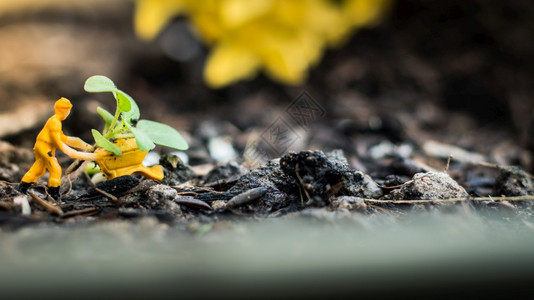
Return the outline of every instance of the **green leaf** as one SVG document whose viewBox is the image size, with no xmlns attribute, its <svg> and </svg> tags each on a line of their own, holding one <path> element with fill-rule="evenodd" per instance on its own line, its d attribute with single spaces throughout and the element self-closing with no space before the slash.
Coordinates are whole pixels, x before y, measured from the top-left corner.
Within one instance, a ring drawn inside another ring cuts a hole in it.
<svg viewBox="0 0 534 300">
<path fill-rule="evenodd" d="M 122 156 L 122 152 L 119 147 L 115 145 L 105 138 L 104 138 L 100 132 L 94 129 L 92 129 L 92 134 L 94 138 L 96 145 L 104 149 L 109 151 L 118 156 Z"/>
<path fill-rule="evenodd" d="M 109 112 L 103 108 L 99 107 L 97 107 L 97 113 L 104 119 L 105 123 L 105 126 L 104 133 L 111 124 L 114 118 L 114 116 Z"/>
<path fill-rule="evenodd" d="M 152 149 L 155 148 L 155 144 L 153 143 L 148 135 L 142 131 L 132 126 L 123 120 L 123 124 L 129 129 L 134 136 L 135 137 L 138 148 L 142 151 L 147 151 Z"/>
<path fill-rule="evenodd" d="M 131 114 L 139 114 L 139 110 L 133 99 L 129 95 L 122 91 L 117 88 L 112 80 L 105 76 L 101 75 L 96 75 L 87 79 L 85 83 L 84 88 L 87 92 L 94 92 L 92 93 L 101 92 L 111 92 L 116 99 L 118 108 L 120 112 L 130 112 L 132 107 L 134 106 L 138 109 Z"/>
<path fill-rule="evenodd" d="M 147 134 L 140 130 L 134 127 L 129 127 L 131 131 L 134 135 L 137 143 L 138 148 L 142 151 L 146 151 L 151 150 L 155 148 L 155 145 Z"/>
<path fill-rule="evenodd" d="M 173 128 L 165 124 L 153 121 L 147 120 L 140 120 L 137 124 L 137 129 L 143 132 L 150 137 L 151 141 L 157 144 L 169 147 L 180 150 L 188 150 L 188 144 L 183 138 L 180 133 Z"/>
<path fill-rule="evenodd" d="M 119 111 L 123 112 L 130 112 L 132 107 L 132 102 L 135 103 L 133 99 L 128 95 L 122 91 L 117 89 L 113 93 L 114 96 L 117 101 L 117 103 Z"/>
<path fill-rule="evenodd" d="M 119 90 L 117 92 L 117 99 L 119 102 L 119 106 L 120 108 L 122 104 L 123 105 L 125 106 L 121 108 L 122 114 L 122 118 L 126 120 L 129 124 L 132 124 L 132 120 L 138 120 L 140 116 L 140 111 L 135 101 L 127 94 Z M 129 109 L 125 110 L 127 102 L 128 107 L 127 108 Z"/>
<path fill-rule="evenodd" d="M 84 86 L 85 91 L 94 93 L 99 92 L 113 92 L 117 90 L 117 88 L 113 82 L 112 80 L 105 76 L 101 75 L 94 75 L 87 79 Z"/>
</svg>

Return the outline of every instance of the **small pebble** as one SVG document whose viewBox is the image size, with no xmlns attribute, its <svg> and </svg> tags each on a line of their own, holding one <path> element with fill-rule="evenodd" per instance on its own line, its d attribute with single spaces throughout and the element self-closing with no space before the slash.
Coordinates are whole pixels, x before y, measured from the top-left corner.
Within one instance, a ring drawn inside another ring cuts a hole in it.
<svg viewBox="0 0 534 300">
<path fill-rule="evenodd" d="M 174 151 L 169 153 L 169 154 L 172 155 L 179 157 L 181 161 L 185 164 L 189 164 L 189 157 L 186 152 L 182 151 Z"/>
<path fill-rule="evenodd" d="M 153 151 L 149 151 L 151 152 L 148 152 L 143 161 L 142 164 L 148 167 L 159 164 L 160 156 L 157 152 Z"/>
<path fill-rule="evenodd" d="M 392 191 L 386 198 L 398 200 L 432 200 L 441 199 L 464 198 L 468 196 L 467 191 L 454 180 L 445 172 L 431 172 L 427 173 L 418 173 L 414 175 L 412 181 L 404 185 L 400 188 Z"/>
<path fill-rule="evenodd" d="M 215 161 L 220 162 L 227 162 L 236 159 L 237 154 L 232 145 L 230 137 L 214 137 L 209 140 L 208 145 L 208 150 L 211 156 Z"/>
</svg>

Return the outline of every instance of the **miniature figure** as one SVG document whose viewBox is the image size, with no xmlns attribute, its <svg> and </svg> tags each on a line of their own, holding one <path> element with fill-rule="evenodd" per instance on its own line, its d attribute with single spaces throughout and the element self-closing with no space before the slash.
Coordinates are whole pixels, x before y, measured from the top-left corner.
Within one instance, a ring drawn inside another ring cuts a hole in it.
<svg viewBox="0 0 534 300">
<path fill-rule="evenodd" d="M 22 179 L 17 189 L 24 194 L 47 170 L 49 171 L 48 192 L 55 200 L 59 198 L 59 188 L 61 184 L 61 167 L 55 157 L 55 150 L 59 149 L 71 158 L 82 160 L 95 161 L 108 180 L 121 176 L 137 173 L 154 180 L 161 180 L 165 176 L 161 165 L 146 167 L 142 163 L 148 151 L 154 149 L 156 144 L 166 146 L 180 150 L 188 150 L 188 144 L 174 128 L 164 124 L 148 120 L 139 120 L 140 113 L 137 104 L 129 95 L 118 89 L 110 79 L 101 75 L 90 76 L 85 83 L 84 88 L 87 92 L 111 92 L 117 102 L 117 108 L 114 115 L 99 107 L 97 111 L 106 123 L 102 133 L 92 128 L 92 132 L 96 143 L 93 147 L 77 137 L 69 137 L 63 134 L 61 122 L 67 118 L 72 107 L 71 102 L 65 98 L 58 99 L 55 104 L 55 115 L 49 119 L 37 137 L 34 147 L 35 162 Z M 78 151 L 72 148 L 80 149 L 87 152 Z"/>
<path fill-rule="evenodd" d="M 69 157 L 77 159 L 94 161 L 98 158 L 97 154 L 78 151 L 72 148 L 88 151 L 92 151 L 92 146 L 88 144 L 79 138 L 67 136 L 62 132 L 62 121 L 66 119 L 70 113 L 72 106 L 71 102 L 65 98 L 61 98 L 54 104 L 55 114 L 47 122 L 37 137 L 33 150 L 35 158 L 35 162 L 30 169 L 24 176 L 21 181 L 18 188 L 20 192 L 25 193 L 47 170 L 49 171 L 48 192 L 56 201 L 59 197 L 59 192 L 62 170 L 55 156 L 55 152 L 58 148 Z"/>
</svg>

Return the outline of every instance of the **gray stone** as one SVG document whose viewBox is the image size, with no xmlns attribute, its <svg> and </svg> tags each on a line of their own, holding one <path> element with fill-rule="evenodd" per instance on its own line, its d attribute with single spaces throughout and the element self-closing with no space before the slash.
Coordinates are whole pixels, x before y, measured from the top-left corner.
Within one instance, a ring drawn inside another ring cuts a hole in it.
<svg viewBox="0 0 534 300">
<path fill-rule="evenodd" d="M 462 187 L 446 173 L 442 172 L 431 172 L 427 173 L 419 173 L 415 174 L 412 181 L 393 191 L 386 197 L 387 199 L 402 200 L 431 200 L 440 199 L 463 198 L 468 196 L 466 190 Z"/>
</svg>

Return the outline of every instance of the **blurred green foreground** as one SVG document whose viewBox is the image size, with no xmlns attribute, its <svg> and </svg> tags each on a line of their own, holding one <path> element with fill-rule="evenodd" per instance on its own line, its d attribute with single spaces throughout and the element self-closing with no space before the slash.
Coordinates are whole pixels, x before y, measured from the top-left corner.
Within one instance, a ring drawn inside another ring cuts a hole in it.
<svg viewBox="0 0 534 300">
<path fill-rule="evenodd" d="M 6 232 L 0 233 L 1 289 L 3 295 L 48 296 L 72 298 L 102 296 L 142 296 L 167 295 L 174 298 L 189 296 L 197 298 L 211 297 L 235 299 L 267 298 L 296 296 L 305 297 L 345 295 L 362 295 L 367 297 L 398 296 L 438 296 L 460 298 L 484 295 L 506 295 L 513 298 L 528 294 L 529 279 L 534 265 L 534 224 L 519 218 L 507 220 L 505 216 L 482 216 L 471 213 L 427 213 L 407 215 L 402 217 L 350 215 L 343 218 L 319 211 L 308 211 L 298 217 L 218 225 L 210 229 L 202 226 L 196 228 L 196 234 L 162 224 L 151 218 L 142 219 L 134 226 L 125 221 L 75 228 L 24 228 L 13 234 Z"/>
</svg>

